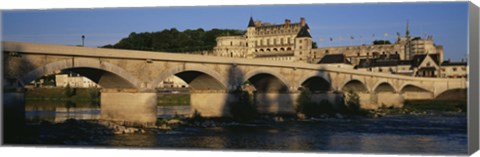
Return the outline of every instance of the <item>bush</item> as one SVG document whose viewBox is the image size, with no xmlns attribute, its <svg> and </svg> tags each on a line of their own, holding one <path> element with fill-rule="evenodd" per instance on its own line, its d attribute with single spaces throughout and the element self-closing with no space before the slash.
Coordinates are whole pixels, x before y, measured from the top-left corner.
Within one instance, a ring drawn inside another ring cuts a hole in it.
<svg viewBox="0 0 480 157">
<path fill-rule="evenodd" d="M 201 115 L 201 113 L 196 110 L 194 110 L 194 112 L 192 116 L 192 120 L 197 121 L 203 121 L 204 119 Z"/>
<path fill-rule="evenodd" d="M 345 99 L 345 104 L 350 113 L 358 113 L 360 110 L 360 99 L 359 95 L 352 90 L 350 90 L 344 95 Z"/>
<path fill-rule="evenodd" d="M 251 120 L 257 117 L 257 111 L 256 106 L 254 102 L 253 95 L 250 93 L 246 91 L 236 91 L 235 94 L 239 99 L 236 103 L 233 103 L 233 104 L 230 111 L 233 117 L 234 118 L 241 121 L 246 121 Z"/>
<path fill-rule="evenodd" d="M 88 93 L 90 97 L 90 99 L 94 100 L 99 98 L 100 94 L 100 93 L 99 89 L 95 88 L 91 88 L 87 89 L 88 91 Z"/>
<path fill-rule="evenodd" d="M 70 87 L 70 86 L 68 83 L 64 90 L 64 95 L 67 97 L 71 97 L 75 95 L 76 93 L 76 92 L 75 88 Z"/>
<path fill-rule="evenodd" d="M 328 104 L 317 104 L 312 101 L 312 95 L 311 91 L 307 88 L 306 89 L 305 87 L 301 89 L 301 92 L 299 97 L 297 101 L 298 105 L 296 109 L 297 113 L 301 113 L 306 115 L 304 116 L 310 117 L 318 115 L 322 113 L 322 107 L 320 106 L 327 105 L 332 106 Z"/>
</svg>

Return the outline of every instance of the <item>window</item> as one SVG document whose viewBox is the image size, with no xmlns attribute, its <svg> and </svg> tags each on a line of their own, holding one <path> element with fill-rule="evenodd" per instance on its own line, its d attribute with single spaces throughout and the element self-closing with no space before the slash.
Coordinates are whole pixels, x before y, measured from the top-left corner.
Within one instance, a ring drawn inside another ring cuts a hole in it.
<svg viewBox="0 0 480 157">
<path fill-rule="evenodd" d="M 457 68 L 455 67 L 451 69 L 454 71 L 457 71 Z"/>
<path fill-rule="evenodd" d="M 445 72 L 445 68 L 440 69 L 444 72 Z"/>
<path fill-rule="evenodd" d="M 430 66 L 432 64 L 428 63 L 427 62 L 426 66 Z"/>
<path fill-rule="evenodd" d="M 302 43 L 302 40 L 299 40 L 299 43 Z"/>
<path fill-rule="evenodd" d="M 267 45 L 270 45 L 270 39 L 267 39 Z"/>
<path fill-rule="evenodd" d="M 233 46 L 233 42 L 231 40 L 230 45 Z"/>
<path fill-rule="evenodd" d="M 277 39 L 273 39 L 273 44 L 276 45 L 277 45 Z"/>
</svg>

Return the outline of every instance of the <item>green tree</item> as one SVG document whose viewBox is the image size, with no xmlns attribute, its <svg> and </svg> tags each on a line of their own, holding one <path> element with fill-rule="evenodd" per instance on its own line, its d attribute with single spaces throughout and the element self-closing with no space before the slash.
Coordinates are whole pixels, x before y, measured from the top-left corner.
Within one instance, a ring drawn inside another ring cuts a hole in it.
<svg viewBox="0 0 480 157">
<path fill-rule="evenodd" d="M 318 46 L 316 42 L 312 42 L 312 47 L 313 49 L 318 48 Z"/>
<path fill-rule="evenodd" d="M 179 31 L 175 28 L 171 28 L 156 32 L 130 33 L 128 37 L 121 39 L 118 43 L 111 45 L 106 45 L 102 47 L 105 48 L 127 49 L 138 50 L 152 51 L 173 52 L 188 52 L 208 50 L 213 50 L 213 47 L 216 46 L 216 38 L 220 36 L 231 35 L 242 35 L 246 32 L 241 30 L 223 29 L 214 29 L 206 31 L 200 28 L 194 30 L 188 29 L 184 31 Z"/>
<path fill-rule="evenodd" d="M 301 92 L 299 97 L 297 100 L 298 105 L 296 110 L 298 113 L 302 113 L 306 115 L 304 116 L 310 117 L 318 115 L 321 113 L 321 109 L 319 104 L 314 103 L 312 100 L 312 93 L 308 88 L 304 87 L 301 90 Z"/>
<path fill-rule="evenodd" d="M 348 90 L 345 94 L 344 96 L 345 100 L 345 104 L 349 112 L 352 114 L 360 113 L 361 109 L 360 108 L 360 98 L 358 94 L 352 90 Z"/>
<path fill-rule="evenodd" d="M 233 117 L 234 118 L 241 121 L 248 121 L 256 118 L 257 116 L 257 111 L 256 106 L 254 102 L 254 96 L 253 94 L 246 91 L 245 91 L 238 90 L 234 92 L 238 99 L 238 101 L 231 106 L 231 110 L 230 111 Z"/>
<path fill-rule="evenodd" d="M 64 92 L 65 96 L 70 97 L 74 96 L 76 93 L 76 92 L 75 88 L 73 88 L 69 85 L 71 84 L 67 84 L 67 85 L 64 90 Z"/>
</svg>

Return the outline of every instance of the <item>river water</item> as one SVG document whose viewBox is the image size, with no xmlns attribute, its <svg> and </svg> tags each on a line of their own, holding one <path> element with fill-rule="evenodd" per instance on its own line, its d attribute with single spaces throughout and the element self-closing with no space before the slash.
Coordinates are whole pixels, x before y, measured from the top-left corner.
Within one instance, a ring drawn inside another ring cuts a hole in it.
<svg viewBox="0 0 480 157">
<path fill-rule="evenodd" d="M 384 153 L 407 154 L 467 154 L 467 122 L 466 113 L 437 113 L 426 115 L 391 115 L 380 118 L 351 118 L 339 119 L 335 118 L 304 121 L 292 121 L 256 124 L 242 124 L 220 127 L 207 128 L 183 127 L 164 133 L 152 134 L 133 134 L 115 135 L 106 142 L 108 146 L 179 149 L 241 150 L 276 151 L 301 151 L 349 153 Z M 32 122 L 38 122 L 44 120 L 55 122 L 61 122 L 69 118 L 80 119 L 98 119 L 100 111 L 98 105 L 92 104 L 71 104 L 41 105 L 37 103 L 27 102 L 26 107 L 26 119 Z M 174 115 L 188 114 L 191 109 L 187 106 L 167 106 L 158 108 L 159 117 L 170 117 Z"/>
</svg>

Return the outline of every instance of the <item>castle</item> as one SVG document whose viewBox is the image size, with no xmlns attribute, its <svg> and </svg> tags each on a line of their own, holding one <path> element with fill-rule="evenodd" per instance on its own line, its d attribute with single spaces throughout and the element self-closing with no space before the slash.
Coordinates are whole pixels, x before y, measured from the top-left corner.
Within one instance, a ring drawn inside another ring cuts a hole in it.
<svg viewBox="0 0 480 157">
<path fill-rule="evenodd" d="M 246 33 L 240 36 L 223 36 L 217 38 L 217 44 L 213 51 L 213 55 L 228 57 L 253 58 L 279 61 L 302 62 L 317 64 L 323 64 L 345 68 L 354 68 L 360 70 L 390 73 L 412 76 L 427 77 L 467 77 L 466 62 L 458 62 L 444 61 L 443 50 L 443 46 L 437 45 L 433 42 L 433 37 L 429 36 L 425 39 L 418 37 L 412 37 L 410 34 L 409 24 L 407 21 L 406 31 L 404 37 L 397 32 L 397 40 L 393 43 L 379 43 L 368 45 L 329 47 L 315 48 L 313 42 L 309 27 L 303 16 L 298 23 L 292 23 L 289 19 L 285 19 L 284 24 L 272 24 L 255 21 L 250 17 Z"/>
<path fill-rule="evenodd" d="M 301 18 L 299 23 L 291 23 L 291 20 L 286 19 L 284 24 L 274 25 L 266 23 L 261 23 L 260 21 L 254 22 L 252 16 L 248 24 L 247 32 L 241 36 L 225 36 L 217 38 L 217 45 L 214 49 L 214 54 L 218 56 L 238 57 L 245 58 L 262 58 L 271 60 L 294 61 L 305 61 L 312 52 L 312 38 L 309 32 L 309 28 L 304 18 Z"/>
</svg>

